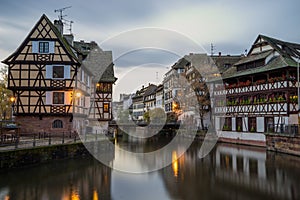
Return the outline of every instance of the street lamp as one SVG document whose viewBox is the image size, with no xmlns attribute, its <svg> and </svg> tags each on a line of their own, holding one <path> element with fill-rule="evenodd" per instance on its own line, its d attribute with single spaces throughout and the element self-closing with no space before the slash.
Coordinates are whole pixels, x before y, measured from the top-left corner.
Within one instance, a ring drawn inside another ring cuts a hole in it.
<svg viewBox="0 0 300 200">
<path fill-rule="evenodd" d="M 16 99 L 13 95 L 11 98 L 10 96 L 11 108 L 11 120 L 13 120 L 14 107 L 14 103 Z"/>
</svg>

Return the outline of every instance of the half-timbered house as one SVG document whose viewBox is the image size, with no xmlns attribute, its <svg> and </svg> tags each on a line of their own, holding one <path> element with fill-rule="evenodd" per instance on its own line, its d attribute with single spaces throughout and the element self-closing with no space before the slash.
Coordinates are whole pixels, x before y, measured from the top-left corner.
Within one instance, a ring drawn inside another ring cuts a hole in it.
<svg viewBox="0 0 300 200">
<path fill-rule="evenodd" d="M 94 68 L 87 64 L 83 64 L 84 59 L 94 59 L 73 47 L 73 35 L 63 36 L 63 24 L 61 20 L 55 20 L 54 24 L 48 19 L 46 15 L 43 15 L 30 32 L 24 41 L 13 54 L 3 61 L 8 67 L 8 89 L 12 90 L 15 98 L 14 107 L 15 120 L 22 128 L 22 133 L 45 132 L 57 132 L 74 131 L 83 126 L 89 116 L 91 104 L 94 98 L 92 92 L 96 86 L 93 81 L 92 76 Z M 100 110 L 97 116 L 99 120 L 111 120 L 111 115 L 101 114 Z M 101 108 L 109 110 L 106 112 L 111 113 L 109 97 L 107 106 L 103 103 Z M 111 82 L 108 81 L 107 91 L 111 94 Z"/>
<path fill-rule="evenodd" d="M 112 58 L 112 51 L 104 51 L 94 42 L 89 43 L 82 41 L 79 42 L 74 42 L 74 46 L 77 51 L 80 52 L 82 61 L 82 67 L 90 70 L 93 74 L 91 81 L 91 95 L 89 113 L 88 117 L 89 125 L 95 129 L 97 127 L 100 129 L 104 129 L 108 127 L 108 121 L 111 121 L 113 119 L 112 112 L 112 99 L 113 85 L 117 79 L 114 75 L 113 63 Z M 81 74 L 85 72 L 81 72 Z"/>
<path fill-rule="evenodd" d="M 265 137 L 264 133 L 281 133 L 294 134 L 297 132 L 298 116 L 297 75 L 297 63 L 300 56 L 300 45 L 268 37 L 263 35 L 259 35 L 252 46 L 247 56 L 240 60 L 235 65 L 224 72 L 223 77 L 224 86 L 216 83 L 214 92 L 215 104 L 214 108 L 215 122 L 220 137 L 224 140 L 234 140 L 242 143 L 264 145 L 265 143 Z M 226 100 L 218 100 L 219 95 L 226 95 Z"/>
</svg>

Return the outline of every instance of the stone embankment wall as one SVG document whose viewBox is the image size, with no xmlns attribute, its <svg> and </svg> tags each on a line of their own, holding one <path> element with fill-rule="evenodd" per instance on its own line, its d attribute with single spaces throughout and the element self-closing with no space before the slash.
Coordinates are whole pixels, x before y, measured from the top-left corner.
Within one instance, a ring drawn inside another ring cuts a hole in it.
<svg viewBox="0 0 300 200">
<path fill-rule="evenodd" d="M 267 147 L 268 150 L 273 151 L 291 154 L 294 155 L 300 156 L 300 136 L 292 136 L 274 135 L 266 135 L 266 139 Z"/>
<path fill-rule="evenodd" d="M 76 143 L 72 144 L 64 144 L 48 146 L 31 148 L 32 149 L 23 149 L 15 150 L 0 152 L 0 170 L 7 169 L 22 167 L 41 163 L 46 162 L 52 160 L 56 160 L 60 159 L 71 158 L 81 156 L 90 156 L 89 152 L 86 149 L 82 143 Z"/>
</svg>

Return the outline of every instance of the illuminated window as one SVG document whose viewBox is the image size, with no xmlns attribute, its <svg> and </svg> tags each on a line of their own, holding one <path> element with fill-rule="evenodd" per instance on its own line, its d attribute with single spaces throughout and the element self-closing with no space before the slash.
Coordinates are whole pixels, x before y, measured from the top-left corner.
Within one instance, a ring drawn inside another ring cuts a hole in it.
<svg viewBox="0 0 300 200">
<path fill-rule="evenodd" d="M 64 66 L 53 66 L 53 78 L 64 78 Z"/>
<path fill-rule="evenodd" d="M 105 112 L 109 112 L 109 103 L 104 103 L 103 106 L 103 111 Z"/>
<path fill-rule="evenodd" d="M 64 104 L 64 92 L 53 92 L 53 104 Z"/>
<path fill-rule="evenodd" d="M 49 53 L 49 42 L 39 42 L 39 53 Z"/>
<path fill-rule="evenodd" d="M 55 120 L 52 124 L 52 128 L 63 128 L 63 124 L 62 120 Z"/>
</svg>

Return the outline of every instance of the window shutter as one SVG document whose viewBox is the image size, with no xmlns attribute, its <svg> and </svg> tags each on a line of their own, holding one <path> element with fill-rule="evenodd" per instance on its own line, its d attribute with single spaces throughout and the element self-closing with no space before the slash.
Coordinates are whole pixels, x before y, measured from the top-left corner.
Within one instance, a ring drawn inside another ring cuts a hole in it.
<svg viewBox="0 0 300 200">
<path fill-rule="evenodd" d="M 39 48 L 39 42 L 37 41 L 32 41 L 32 53 L 38 53 L 39 51 L 38 52 Z"/>
<path fill-rule="evenodd" d="M 55 43 L 56 42 L 53 41 L 49 42 L 49 53 L 55 53 Z"/>
<path fill-rule="evenodd" d="M 53 73 L 53 66 L 51 65 L 46 65 L 46 79 L 50 79 L 54 77 L 52 77 Z"/>
<path fill-rule="evenodd" d="M 49 105 L 50 104 L 51 106 L 52 102 L 52 92 L 48 92 L 50 91 L 46 92 L 46 105 Z"/>
<path fill-rule="evenodd" d="M 70 79 L 70 66 L 68 65 L 64 67 L 64 78 L 66 79 Z"/>
</svg>

